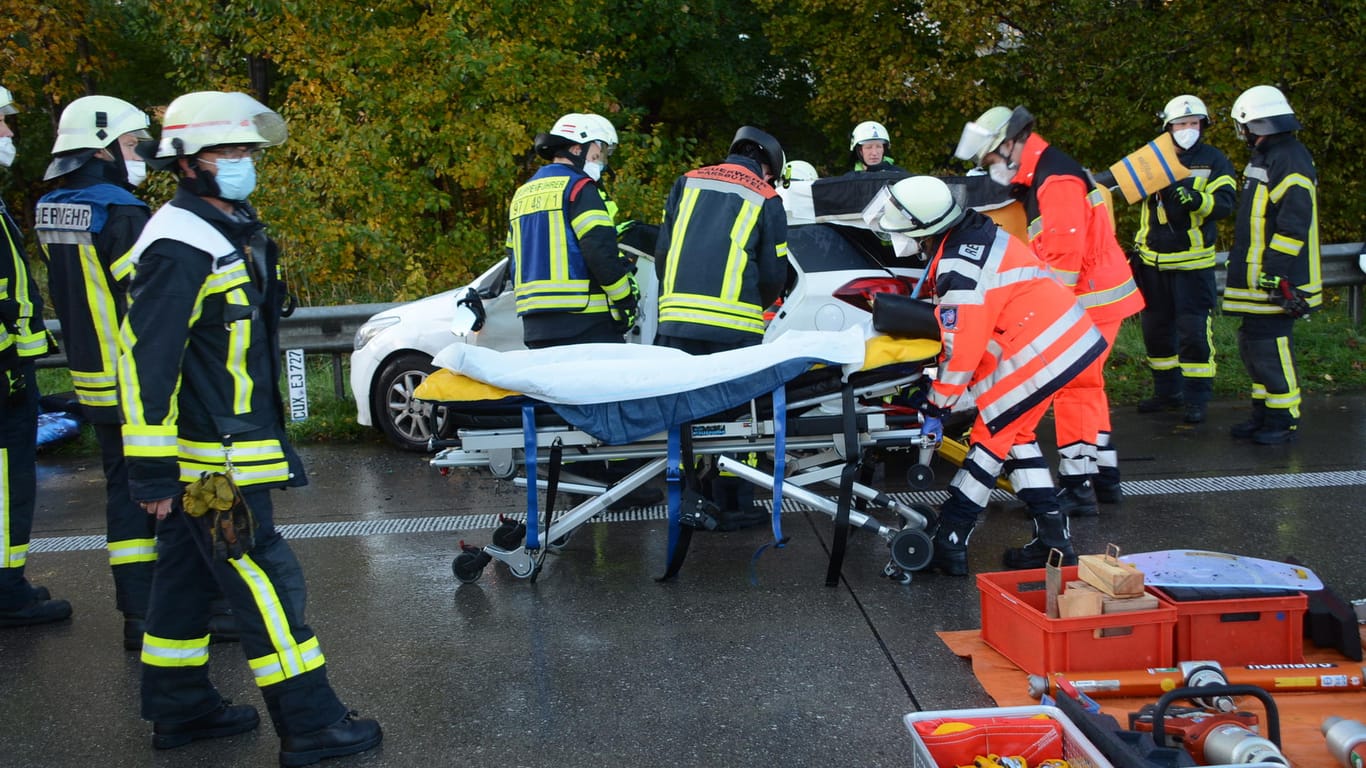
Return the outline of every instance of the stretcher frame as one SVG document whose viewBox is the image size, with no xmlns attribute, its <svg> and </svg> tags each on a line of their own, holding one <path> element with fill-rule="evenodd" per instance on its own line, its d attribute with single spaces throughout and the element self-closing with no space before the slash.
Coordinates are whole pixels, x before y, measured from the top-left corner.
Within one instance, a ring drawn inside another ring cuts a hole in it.
<svg viewBox="0 0 1366 768">
<path fill-rule="evenodd" d="M 932 508 L 922 504 L 905 504 L 855 478 L 868 450 L 917 451 L 917 466 L 926 470 L 911 477 L 930 477 L 927 467 L 935 451 L 935 443 L 921 434 L 920 425 L 898 426 L 885 409 L 857 404 L 860 400 L 883 397 L 925 382 L 923 369 L 856 386 L 844 381 L 839 391 L 785 403 L 780 390 L 774 392 L 774 409 L 782 405 L 785 419 L 760 418 L 756 401 L 750 401 L 749 413 L 691 423 L 687 436 L 689 454 L 717 456 L 718 467 L 744 480 L 776 493 L 773 513 L 774 545 L 785 544 L 779 521 L 782 494 L 832 518 L 836 526 L 827 583 L 837 582 L 849 525 L 869 531 L 887 543 L 891 555 L 882 573 L 903 584 L 932 557 L 931 535 L 938 520 Z M 462 542 L 451 569 L 462 584 L 476 581 L 490 561 L 502 562 L 515 577 L 535 580 L 547 551 L 557 551 L 574 531 L 661 473 L 668 474 L 670 493 L 669 565 L 662 579 L 673 577 L 681 566 L 692 531 L 706 526 L 695 510 L 680 510 L 681 475 L 668 472 L 670 452 L 679 453 L 679 427 L 628 444 L 612 445 L 570 425 L 535 425 L 535 416 L 545 403 L 522 404 L 522 428 L 458 428 L 455 441 L 439 443 L 430 464 L 443 472 L 454 468 L 487 467 L 496 477 L 512 480 L 526 489 L 528 500 L 526 520 L 504 515 L 491 543 L 478 547 Z M 647 463 L 608 485 L 573 477 L 560 481 L 559 465 L 615 459 L 645 459 Z M 589 497 L 558 514 L 548 508 L 544 521 L 538 520 L 538 493 L 560 491 Z M 767 472 L 728 458 L 726 454 L 755 453 L 774 455 L 774 471 Z M 834 501 L 809 489 L 818 484 L 835 484 L 841 491 Z M 895 515 L 898 526 L 884 525 L 870 513 L 878 510 Z M 550 467 L 550 479 L 527 481 L 542 463 Z M 784 462 L 778 462 L 775 452 L 781 443 Z M 527 477 L 516 477 L 520 467 Z"/>
</svg>

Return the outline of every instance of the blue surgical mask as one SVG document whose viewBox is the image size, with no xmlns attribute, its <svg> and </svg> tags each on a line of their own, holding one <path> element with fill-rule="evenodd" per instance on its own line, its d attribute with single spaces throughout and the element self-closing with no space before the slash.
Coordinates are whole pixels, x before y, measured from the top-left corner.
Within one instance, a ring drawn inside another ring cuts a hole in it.
<svg viewBox="0 0 1366 768">
<path fill-rule="evenodd" d="M 252 158 L 247 157 L 233 159 L 222 158 L 215 162 L 217 171 L 215 176 L 215 180 L 220 190 L 220 195 L 223 199 L 235 201 L 245 201 L 256 185 L 256 174 Z"/>
</svg>

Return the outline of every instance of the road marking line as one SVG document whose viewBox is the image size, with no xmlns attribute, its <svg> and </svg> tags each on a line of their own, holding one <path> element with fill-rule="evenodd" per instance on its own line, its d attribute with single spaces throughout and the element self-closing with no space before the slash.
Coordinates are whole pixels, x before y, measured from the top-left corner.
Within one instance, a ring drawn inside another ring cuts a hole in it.
<svg viewBox="0 0 1366 768">
<path fill-rule="evenodd" d="M 1366 485 L 1366 471 L 1343 471 L 1125 481 L 1122 485 L 1125 496 L 1148 496 L 1196 493 L 1221 493 Z M 465 532 L 494 529 L 499 523 L 499 514 L 444 516 L 290 524 L 278 526 L 280 533 L 287 539 L 331 538 L 430 532 Z M 107 540 L 101 535 L 35 538 L 29 545 L 29 553 L 104 550 Z M 663 504 L 617 512 L 606 512 L 590 521 L 596 523 L 615 523 L 667 520 L 667 509 Z M 945 491 L 911 491 L 888 494 L 899 502 L 937 504 L 948 498 Z M 808 508 L 790 499 L 784 499 L 784 514 L 808 510 Z M 1010 501 L 1014 496 L 998 489 L 992 492 L 992 501 Z"/>
</svg>

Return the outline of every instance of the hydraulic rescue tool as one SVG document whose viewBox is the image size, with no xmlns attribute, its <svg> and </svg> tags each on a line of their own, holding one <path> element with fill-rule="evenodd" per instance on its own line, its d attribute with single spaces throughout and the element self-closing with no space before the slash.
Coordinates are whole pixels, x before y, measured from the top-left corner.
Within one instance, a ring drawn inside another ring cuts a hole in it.
<svg viewBox="0 0 1366 768">
<path fill-rule="evenodd" d="M 1056 673 L 1050 676 L 1030 675 L 1028 694 L 1035 699 L 1054 689 L 1058 680 L 1065 679 L 1079 690 L 1093 697 L 1117 698 L 1158 696 L 1179 687 L 1198 687 L 1223 684 L 1248 685 L 1280 692 L 1332 692 L 1359 691 L 1363 689 L 1364 668 L 1327 662 L 1268 664 L 1224 667 L 1216 661 L 1186 661 L 1175 667 L 1078 673 L 1074 674 Z"/>
<path fill-rule="evenodd" d="M 1201 765 L 1233 765 L 1254 764 L 1291 765 L 1280 749 L 1279 720 L 1275 703 L 1266 691 L 1251 685 L 1207 685 L 1193 688 L 1179 688 L 1166 693 L 1154 704 L 1146 705 L 1138 712 L 1130 715 L 1130 729 L 1137 731 L 1151 731 L 1157 745 L 1183 748 Z M 1232 696 L 1256 696 L 1265 707 L 1269 739 L 1258 734 L 1258 717 L 1254 712 L 1213 710 L 1205 706 L 1173 707 L 1172 702 L 1188 699 L 1194 701 L 1215 699 L 1232 701 Z"/>
<path fill-rule="evenodd" d="M 1331 716 L 1323 720 L 1322 729 L 1328 750 L 1345 768 L 1363 768 L 1366 764 L 1366 726 L 1362 722 Z"/>
</svg>

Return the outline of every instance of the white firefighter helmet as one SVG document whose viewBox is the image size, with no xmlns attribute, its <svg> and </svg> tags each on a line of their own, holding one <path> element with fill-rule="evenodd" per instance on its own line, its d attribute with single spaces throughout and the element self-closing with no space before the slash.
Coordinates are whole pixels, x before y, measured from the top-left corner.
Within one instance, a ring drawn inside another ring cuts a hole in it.
<svg viewBox="0 0 1366 768">
<path fill-rule="evenodd" d="M 64 109 L 59 120 L 56 137 L 51 152 L 54 156 L 45 173 L 44 180 L 50 180 L 71 172 L 85 164 L 93 153 L 107 147 L 125 134 L 132 134 L 141 141 L 150 141 L 152 137 L 147 130 L 151 121 L 146 113 L 131 103 L 114 97 L 97 95 L 78 98 Z M 121 163 L 124 157 L 118 153 L 113 159 Z"/>
<path fill-rule="evenodd" d="M 571 113 L 559 118 L 550 130 L 549 135 L 568 140 L 570 143 L 585 144 L 599 140 L 605 144 L 615 144 L 616 132 L 605 118 L 595 114 Z"/>
<path fill-rule="evenodd" d="M 955 199 L 947 184 L 941 179 L 931 176 L 916 176 L 896 182 L 892 187 L 878 225 L 883 231 L 902 234 L 914 238 L 928 237 L 942 233 L 964 218 L 965 212 Z"/>
<path fill-rule="evenodd" d="M 97 95 L 79 98 L 69 104 L 61 114 L 52 151 L 54 155 L 64 152 L 82 149 L 103 149 L 125 133 L 132 133 L 142 140 L 148 140 L 152 138 L 147 129 L 150 125 L 150 119 L 146 113 L 131 103 L 114 97 Z"/>
<path fill-rule="evenodd" d="M 617 131 L 609 119 L 596 113 L 587 113 L 582 116 L 595 125 L 594 133 L 605 145 L 605 153 L 609 156 L 613 153 L 619 142 Z"/>
<path fill-rule="evenodd" d="M 602 142 L 606 148 L 615 146 L 616 133 L 610 122 L 598 115 L 581 113 L 568 113 L 557 119 L 549 132 L 536 135 L 534 142 L 534 148 L 538 155 L 547 160 L 553 160 L 561 149 L 574 145 L 581 145 L 596 141 Z"/>
<path fill-rule="evenodd" d="M 6 88 L 0 85 L 0 115 L 6 115 L 17 114 L 18 110 L 14 104 L 12 93 Z"/>
<path fill-rule="evenodd" d="M 1209 113 L 1203 101 L 1194 95 L 1187 94 L 1178 96 L 1170 100 L 1159 115 L 1164 129 L 1168 127 L 1175 120 L 1188 117 L 1198 117 L 1202 119 L 1202 126 L 1208 124 L 1209 118 Z"/>
<path fill-rule="evenodd" d="M 791 160 L 785 163 L 783 171 L 783 179 L 788 182 L 797 181 L 813 181 L 819 178 L 819 174 L 817 170 L 811 163 L 801 160 Z"/>
<path fill-rule="evenodd" d="M 967 123 L 964 128 L 954 154 L 958 159 L 971 161 L 980 166 L 984 164 L 985 157 L 998 149 L 1005 141 L 1014 139 L 1034 126 L 1034 117 L 1022 106 L 1017 106 L 1013 110 L 1002 106 L 996 106 L 989 109 L 975 120 Z"/>
<path fill-rule="evenodd" d="M 155 156 L 159 159 L 175 158 L 179 155 L 194 155 L 206 148 L 223 145 L 253 145 L 257 147 L 268 147 L 280 145 L 287 139 L 286 123 L 280 115 L 245 93 L 204 91 L 182 95 L 171 102 L 164 113 L 161 137 Z"/>
<path fill-rule="evenodd" d="M 886 148 L 890 148 L 890 141 L 887 129 L 880 123 L 873 121 L 865 121 L 858 124 L 852 131 L 850 148 L 852 152 L 861 144 L 872 141 L 881 141 Z"/>
<path fill-rule="evenodd" d="M 1244 91 L 1234 102 L 1231 113 L 1241 135 L 1245 132 L 1260 136 L 1298 130 L 1301 126 L 1286 98 L 1280 90 L 1270 85 L 1258 85 Z"/>
</svg>

